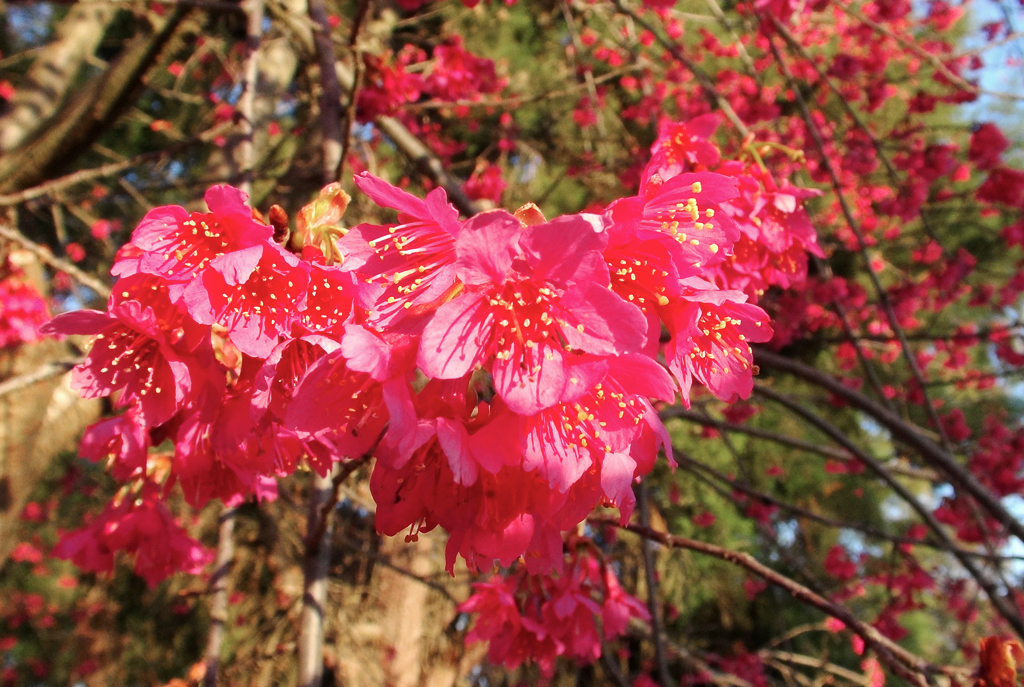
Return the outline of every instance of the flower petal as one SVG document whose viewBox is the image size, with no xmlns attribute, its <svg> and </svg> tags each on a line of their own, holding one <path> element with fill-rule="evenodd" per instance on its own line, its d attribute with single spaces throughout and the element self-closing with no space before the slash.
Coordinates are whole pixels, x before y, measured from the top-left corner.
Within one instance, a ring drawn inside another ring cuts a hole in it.
<svg viewBox="0 0 1024 687">
<path fill-rule="evenodd" d="M 562 350 L 546 340 L 533 347 L 524 349 L 517 346 L 509 357 L 497 359 L 494 364 L 494 377 L 495 387 L 511 411 L 523 415 L 532 415 L 552 406 L 559 402 L 565 392 L 566 384 L 565 356 Z"/>
<path fill-rule="evenodd" d="M 497 210 L 479 214 L 467 221 L 456 242 L 456 268 L 459 279 L 468 284 L 502 283 L 513 259 L 518 249 L 518 242 L 523 230 L 519 220 L 505 210 Z"/>
<path fill-rule="evenodd" d="M 575 285 L 566 291 L 561 301 L 566 323 L 562 330 L 570 346 L 595 354 L 610 355 L 636 352 L 642 349 L 646 340 L 647 320 L 639 308 L 629 303 L 606 287 L 591 281 Z"/>
<path fill-rule="evenodd" d="M 479 468 L 470 450 L 466 428 L 461 422 L 439 417 L 437 421 L 437 439 L 448 460 L 449 465 L 453 473 L 455 482 L 467 487 L 475 483 L 479 475 Z"/>
<path fill-rule="evenodd" d="M 417 358 L 418 367 L 429 377 L 443 379 L 454 379 L 463 376 L 477 363 L 482 362 L 481 357 L 492 336 L 494 316 L 484 296 L 466 294 L 442 305 L 424 329 Z"/>
</svg>

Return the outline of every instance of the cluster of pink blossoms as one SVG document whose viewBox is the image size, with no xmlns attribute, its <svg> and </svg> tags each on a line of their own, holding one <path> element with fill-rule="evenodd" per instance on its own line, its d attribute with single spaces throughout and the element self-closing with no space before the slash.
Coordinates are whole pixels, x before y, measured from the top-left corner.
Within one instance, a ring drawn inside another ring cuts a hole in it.
<svg viewBox="0 0 1024 687">
<path fill-rule="evenodd" d="M 118 278 L 107 312 L 79 311 L 61 315 L 47 326 L 52 333 L 95 335 L 87 360 L 74 370 L 73 385 L 86 397 L 112 396 L 127 412 L 90 427 L 82 443 L 83 456 L 109 461 L 111 473 L 139 493 L 180 484 L 189 503 L 197 506 L 215 498 L 227 503 L 276 495 L 275 480 L 305 463 L 324 475 L 333 464 L 371 452 L 376 456 L 371 483 L 379 532 L 415 534 L 441 526 L 448 531 L 448 569 L 460 555 L 473 570 L 523 558 L 531 574 L 563 567 L 563 533 L 573 529 L 598 505 L 616 506 L 624 523 L 634 510 L 633 481 L 650 471 L 668 439 L 652 403 L 688 402 L 694 381 L 729 403 L 751 393 L 753 368 L 751 344 L 770 339 L 768 316 L 741 291 L 720 288 L 719 283 L 742 232 L 733 216 L 753 217 L 736 178 L 712 172 L 692 172 L 685 148 L 661 140 L 644 175 L 640 195 L 615 201 L 603 214 L 576 214 L 547 221 L 535 206 L 486 212 L 462 221 L 440 188 L 420 199 L 364 172 L 355 179 L 358 188 L 380 206 L 398 211 L 397 224 L 337 227 L 342 207 L 319 227 L 305 209 L 289 250 L 232 187 L 216 186 L 206 194 L 207 213 L 166 206 L 150 211 L 118 254 L 112 273 Z M 169 469 L 154 469 L 149 449 L 169 440 L 175 446 Z M 719 153 L 705 138 L 691 136 L 686 143 L 700 154 Z M 141 496 L 113 509 L 123 518 L 149 503 Z M 180 568 L 194 568 L 196 551 L 180 546 Z"/>
<path fill-rule="evenodd" d="M 513 670 L 527 660 L 534 661 L 546 679 L 552 677 L 557 657 L 571 658 L 580 664 L 592 664 L 602 656 L 602 640 L 612 640 L 625 634 L 632 616 L 650 621 L 650 614 L 641 602 L 624 591 L 614 573 L 599 554 L 595 556 L 589 540 L 570 541 L 564 572 L 560 576 L 539 578 L 528 575 L 524 569 L 516 568 L 507 575 L 494 575 L 488 581 L 473 584 L 474 594 L 458 608 L 462 612 L 479 614 L 479 619 L 466 638 L 467 643 L 489 641 L 489 660 Z"/>
<path fill-rule="evenodd" d="M 0 341 L 0 348 L 9 348 L 38 339 L 40 335 L 39 329 L 50 319 L 50 312 L 42 296 L 9 256 L 0 267 Z"/>
</svg>

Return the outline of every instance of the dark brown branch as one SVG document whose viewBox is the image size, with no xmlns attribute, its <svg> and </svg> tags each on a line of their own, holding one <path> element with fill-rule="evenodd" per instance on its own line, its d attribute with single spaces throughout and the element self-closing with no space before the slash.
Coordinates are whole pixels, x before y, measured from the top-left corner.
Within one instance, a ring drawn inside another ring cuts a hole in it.
<svg viewBox="0 0 1024 687">
<path fill-rule="evenodd" d="M 808 365 L 762 348 L 756 348 L 755 359 L 758 365 L 789 373 L 814 384 L 845 400 L 848 404 L 864 412 L 890 431 L 895 439 L 914 449 L 924 461 L 945 473 L 952 483 L 969 494 L 1013 535 L 1024 542 L 1024 525 L 1014 518 L 998 498 L 985 488 L 974 475 L 958 463 L 952 455 L 922 434 L 920 430 L 871 399 L 829 375 Z"/>
<path fill-rule="evenodd" d="M 334 66 L 336 62 L 327 13 L 323 0 L 309 0 L 309 15 L 315 26 L 313 30 L 320 75 L 320 118 L 323 141 L 322 147 L 323 163 L 323 184 L 329 184 L 338 180 L 338 174 L 343 154 L 343 135 L 341 129 L 341 106 L 342 88 Z"/>
<path fill-rule="evenodd" d="M 820 155 L 822 166 L 828 176 L 845 220 L 857 240 L 859 251 L 870 281 L 891 328 L 900 339 L 901 349 L 910 371 L 920 387 L 926 413 L 947 448 L 951 445 L 944 428 L 927 393 L 924 376 L 910 346 L 887 293 L 880 282 L 873 266 L 864 235 L 852 212 L 846 199 L 838 176 L 829 159 L 821 132 L 796 84 L 791 71 L 774 41 L 769 36 L 768 41 L 770 49 L 784 77 L 798 104 L 802 117 Z"/>
<path fill-rule="evenodd" d="M 804 441 L 796 438 L 757 428 L 731 423 L 678 406 L 672 406 L 659 411 L 660 419 L 678 418 L 704 426 L 714 427 L 718 430 L 743 434 L 842 461 L 850 461 L 851 455 L 845 451 Z M 938 481 L 939 477 L 933 471 L 890 463 L 885 466 L 891 473 L 932 482 Z"/>
<path fill-rule="evenodd" d="M 590 523 L 626 529 L 666 546 L 690 550 L 712 556 L 742 568 L 783 589 L 796 599 L 840 620 L 850 629 L 862 638 L 867 646 L 876 652 L 880 660 L 895 674 L 918 687 L 926 687 L 928 676 L 948 672 L 907 651 L 881 634 L 878 630 L 856 618 L 849 610 L 821 596 L 808 588 L 762 564 L 749 554 L 728 549 L 696 540 L 669 534 L 636 524 L 620 525 L 617 520 L 606 517 L 591 517 Z"/>
<path fill-rule="evenodd" d="M 172 145 L 162 150 L 144 153 L 125 160 L 110 163 L 92 168 L 83 169 L 12 194 L 0 194 L 0 206 L 11 206 L 48 195 L 54 195 L 65 189 L 78 184 L 116 175 L 128 169 L 185 151 L 199 144 L 208 142 L 235 126 L 229 122 L 212 128 L 192 140 Z"/>
<path fill-rule="evenodd" d="M 673 683 L 668 668 L 664 633 L 661 616 L 658 589 L 655 553 L 652 542 L 646 539 L 641 542 L 641 549 L 644 567 L 648 599 L 648 610 L 651 616 L 650 622 L 652 639 L 654 644 L 656 661 L 659 679 L 662 687 L 671 687 Z M 638 488 L 638 513 L 641 525 L 649 528 L 650 520 L 650 508 L 647 482 L 642 482 Z"/>
<path fill-rule="evenodd" d="M 30 240 L 13 228 L 0 223 L 0 236 L 18 244 L 23 248 L 39 258 L 44 263 L 67 274 L 80 283 L 89 288 L 105 299 L 109 297 L 111 292 L 110 287 L 91 275 L 85 272 L 73 264 L 52 254 L 49 249 Z"/>
<path fill-rule="evenodd" d="M 11 193 L 39 183 L 55 172 L 61 171 L 81 153 L 91 147 L 100 134 L 106 131 L 128 105 L 132 94 L 140 85 L 143 75 L 150 69 L 160 53 L 178 30 L 188 11 L 176 6 L 153 30 L 143 32 L 129 41 L 122 53 L 107 70 L 79 89 L 74 96 L 55 116 L 53 125 L 32 143 L 19 149 L 16 153 L 0 158 L 0 192 Z"/>
<path fill-rule="evenodd" d="M 728 101 L 718 92 L 713 78 L 705 72 L 695 62 L 684 55 L 677 44 L 663 37 L 653 26 L 624 4 L 623 0 L 612 0 L 619 11 L 629 16 L 639 25 L 651 33 L 660 44 L 696 78 L 701 88 L 710 99 L 722 112 L 739 133 L 745 138 L 751 133 L 739 117 Z"/>
<path fill-rule="evenodd" d="M 944 544 L 930 540 L 916 539 L 889 534 L 865 523 L 847 521 L 830 518 L 796 505 L 779 499 L 769 494 L 754 489 L 742 482 L 732 479 L 710 466 L 677 449 L 673 449 L 675 459 L 684 469 L 693 468 L 691 472 L 703 480 L 708 480 L 700 472 L 706 473 L 734 491 L 738 491 L 766 503 L 773 505 L 798 517 L 808 519 L 828 527 L 855 530 L 871 537 L 901 545 L 922 546 L 952 553 L 951 549 Z M 957 550 L 962 555 L 994 561 L 1024 560 L 1024 556 L 1002 555 L 993 556 L 987 553 L 958 549 Z M 729 492 L 719 491 L 726 498 L 732 500 Z M 705 481 L 711 486 L 711 481 Z"/>
<path fill-rule="evenodd" d="M 961 552 L 932 512 L 923 505 L 903 484 L 898 481 L 876 460 L 852 442 L 846 434 L 817 415 L 783 395 L 758 384 L 755 388 L 755 393 L 770 399 L 795 413 L 824 433 L 846 449 L 888 485 L 898 496 L 912 508 L 926 525 L 985 591 L 993 605 L 1002 617 L 1006 620 L 1019 636 L 1024 637 L 1024 621 L 987 576 L 980 570 L 972 559 Z"/>
</svg>

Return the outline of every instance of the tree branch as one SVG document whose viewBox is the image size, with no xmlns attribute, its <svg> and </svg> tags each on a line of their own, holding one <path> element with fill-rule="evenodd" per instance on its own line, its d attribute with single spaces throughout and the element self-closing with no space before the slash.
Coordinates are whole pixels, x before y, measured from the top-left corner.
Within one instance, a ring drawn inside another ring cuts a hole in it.
<svg viewBox="0 0 1024 687">
<path fill-rule="evenodd" d="M 749 554 L 728 549 L 700 541 L 665 533 L 637 524 L 622 525 L 615 519 L 607 517 L 591 517 L 590 522 L 597 525 L 617 527 L 628 530 L 666 546 L 690 550 L 712 556 L 742 568 L 783 589 L 796 599 L 842 621 L 845 625 L 862 638 L 867 646 L 875 651 L 881 661 L 895 674 L 917 687 L 928 687 L 927 677 L 936 674 L 944 674 L 949 672 L 909 652 L 887 638 L 873 627 L 861 621 L 845 608 L 821 596 L 808 588 L 762 564 Z"/>
<path fill-rule="evenodd" d="M 944 472 L 954 484 L 975 498 L 990 515 L 1002 524 L 1012 534 L 1024 543 L 1024 525 L 1014 518 L 1002 503 L 978 481 L 976 477 L 956 461 L 954 457 L 922 434 L 918 428 L 914 427 L 870 398 L 848 387 L 829 375 L 803 363 L 759 347 L 754 350 L 757 364 L 791 374 L 822 388 L 843 399 L 852 406 L 866 413 L 890 431 L 895 439 L 914 449 L 928 463 Z"/>
<path fill-rule="evenodd" d="M 209 583 L 209 592 L 212 598 L 210 611 L 211 621 L 204 658 L 206 668 L 203 678 L 203 687 L 216 687 L 220 661 L 221 649 L 226 628 L 228 604 L 228 577 L 234 563 L 234 528 L 236 512 L 235 508 L 224 507 L 219 519 L 218 541 L 216 567 Z"/>
<path fill-rule="evenodd" d="M 755 393 L 770 399 L 794 412 L 845 448 L 880 478 L 913 509 L 928 527 L 986 592 L 990 600 L 999 613 L 1014 629 L 1020 637 L 1024 637 L 1024 621 L 1018 612 L 1014 609 L 986 575 L 980 570 L 972 559 L 962 553 L 930 510 L 926 508 L 906 487 L 894 478 L 871 456 L 857 446 L 840 430 L 817 415 L 783 395 L 758 384 L 755 388 Z"/>
<path fill-rule="evenodd" d="M 109 298 L 111 291 L 110 287 L 91 275 L 87 273 L 68 261 L 54 256 L 49 249 L 30 240 L 14 228 L 0 224 L 0 236 L 18 244 L 23 248 L 39 258 L 44 263 L 67 274 L 80 283 L 92 290 L 103 299 Z"/>
</svg>

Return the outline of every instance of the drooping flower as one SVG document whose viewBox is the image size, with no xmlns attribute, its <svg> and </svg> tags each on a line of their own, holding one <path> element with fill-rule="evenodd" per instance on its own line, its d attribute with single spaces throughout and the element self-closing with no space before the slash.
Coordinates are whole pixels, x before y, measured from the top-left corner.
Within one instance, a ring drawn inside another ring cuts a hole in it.
<svg viewBox="0 0 1024 687">
<path fill-rule="evenodd" d="M 118 479 L 125 480 L 145 474 L 149 443 L 149 438 L 145 427 L 138 422 L 136 410 L 131 409 L 126 413 L 94 424 L 87 428 L 82 438 L 79 449 L 79 455 L 95 462 L 110 460 L 113 476 Z"/>
<path fill-rule="evenodd" d="M 135 404 L 139 409 L 139 417 L 147 426 L 156 426 L 170 419 L 177 409 L 190 402 L 196 390 L 191 380 L 191 364 L 168 345 L 166 334 L 152 308 L 132 299 L 111 306 L 109 314 L 90 310 L 83 310 L 62 314 L 45 325 L 41 331 L 48 334 L 68 335 L 72 334 L 95 335 L 92 346 L 84 362 L 73 369 L 71 386 L 85 398 L 98 398 L 122 391 L 118 404 L 124 406 Z"/>
<path fill-rule="evenodd" d="M 605 641 L 623 636 L 632 617 L 649 620 L 649 613 L 641 602 L 624 591 L 609 566 L 594 556 L 587 540 L 571 537 L 562 574 L 535 576 L 518 565 L 505 576 L 496 575 L 484 582 L 474 583 L 472 595 L 457 610 L 476 615 L 476 620 L 466 639 L 467 644 L 484 641 L 489 642 L 488 660 L 513 669 L 528 661 L 536 664 L 546 678 L 552 677 L 556 658 L 563 656 L 586 666 L 600 658 L 603 651 L 596 620 L 601 617 Z"/>
<path fill-rule="evenodd" d="M 523 228 L 516 218 L 502 210 L 479 215 L 467 223 L 458 239 L 458 278 L 466 285 L 464 294 L 442 305 L 424 330 L 417 360 L 420 369 L 431 378 L 458 379 L 480 365 L 492 367 L 496 389 L 512 411 L 529 416 L 561 401 L 571 386 L 566 367 L 575 350 L 606 356 L 635 352 L 643 345 L 647 324 L 641 312 L 611 291 L 608 271 L 600 252 L 607 240 L 602 221 L 595 215 L 566 216 L 544 224 Z"/>
<path fill-rule="evenodd" d="M 105 510 L 85 528 L 66 534 L 54 549 L 54 556 L 69 560 L 85 571 L 102 573 L 113 571 L 115 553 L 122 551 L 135 558 L 134 570 L 152 587 L 176 572 L 198 573 L 213 560 L 213 554 L 192 538 L 175 522 L 172 515 L 158 498 L 158 487 L 148 482 L 137 498 L 126 498 L 118 504 L 109 504 Z"/>
<path fill-rule="evenodd" d="M 672 338 L 666 346 L 665 353 L 670 369 L 680 384 L 683 401 L 689 408 L 689 392 L 694 380 L 703 384 L 717 397 L 729 403 L 749 396 L 753 387 L 753 356 L 750 344 L 767 341 L 773 336 L 768 317 L 761 308 L 745 302 L 747 297 L 740 292 L 719 290 L 704 280 L 692 278 L 686 281 L 687 291 L 682 298 L 667 309 L 665 321 Z"/>
<path fill-rule="evenodd" d="M 457 210 L 447 202 L 445 191 L 439 188 L 432 191 L 422 200 L 367 173 L 355 177 L 356 185 L 379 205 L 399 210 L 398 224 L 391 226 L 363 224 L 353 227 L 338 244 L 344 256 L 343 270 L 354 270 L 365 284 L 362 288 L 365 304 L 371 311 L 371 321 L 381 327 L 393 326 L 413 309 L 430 306 L 443 297 L 455 283 L 455 241 L 461 229 Z"/>
<path fill-rule="evenodd" d="M 164 206 L 153 209 L 145 216 L 133 233 L 130 243 L 120 253 L 110 273 L 122 277 L 142 272 L 157 275 L 167 280 L 173 301 L 178 301 L 185 286 L 219 256 L 270 241 L 273 235 L 273 228 L 252 219 L 252 211 L 246 204 L 247 196 L 239 190 L 226 185 L 218 185 L 210 188 L 204 197 L 210 213 L 190 213 L 178 206 Z"/>
</svg>

